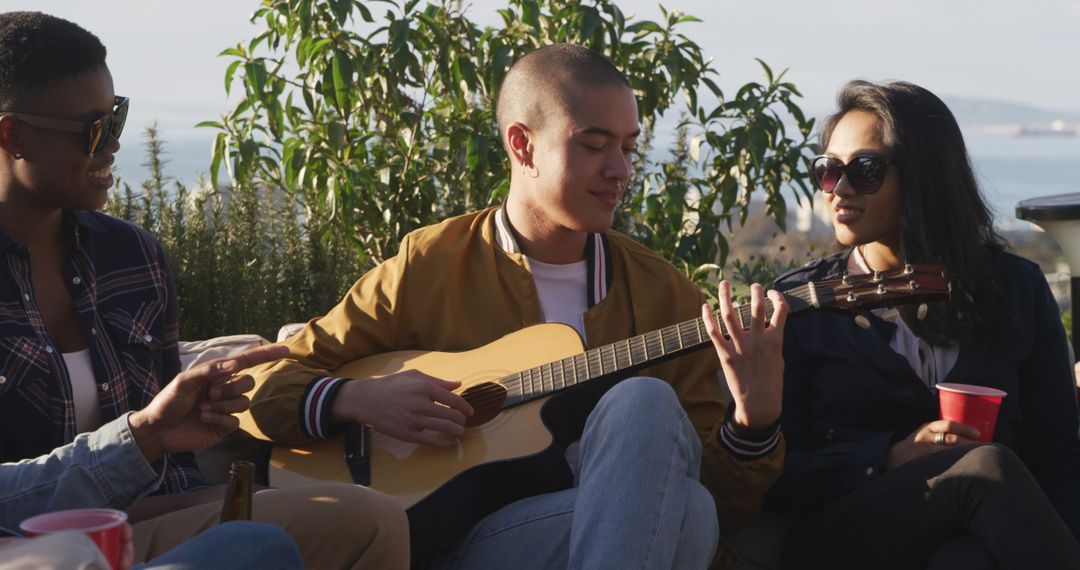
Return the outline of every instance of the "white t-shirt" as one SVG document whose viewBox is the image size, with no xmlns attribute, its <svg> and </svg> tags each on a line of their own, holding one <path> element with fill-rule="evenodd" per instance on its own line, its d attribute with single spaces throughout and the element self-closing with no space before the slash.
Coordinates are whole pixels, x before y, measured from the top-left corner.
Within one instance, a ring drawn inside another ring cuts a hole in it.
<svg viewBox="0 0 1080 570">
<path fill-rule="evenodd" d="M 537 290 L 545 322 L 556 322 L 569 325 L 577 331 L 585 344 L 584 315 L 588 308 L 587 291 L 588 273 L 586 260 L 570 264 L 547 264 L 528 257 L 529 264 Z M 573 473 L 577 474 L 580 457 L 580 441 L 574 441 L 565 452 L 565 457 Z"/>
<path fill-rule="evenodd" d="M 584 260 L 570 264 L 547 264 L 528 257 L 529 264 L 537 290 L 545 322 L 556 322 L 566 324 L 572 327 L 578 332 L 582 339 L 586 337 L 584 327 L 584 314 L 587 310 L 587 261 Z"/>
<path fill-rule="evenodd" d="M 94 375 L 89 348 L 78 352 L 62 354 L 69 373 L 76 419 L 76 430 L 81 433 L 95 430 L 101 426 L 101 416 L 97 392 L 97 385 Z"/>
</svg>

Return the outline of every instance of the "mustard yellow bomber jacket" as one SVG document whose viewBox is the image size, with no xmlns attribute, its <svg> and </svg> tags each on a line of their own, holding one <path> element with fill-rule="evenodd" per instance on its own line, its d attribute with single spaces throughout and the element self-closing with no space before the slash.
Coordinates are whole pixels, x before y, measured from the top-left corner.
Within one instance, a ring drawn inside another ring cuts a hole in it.
<svg viewBox="0 0 1080 570">
<path fill-rule="evenodd" d="M 252 435 L 282 443 L 299 444 L 332 434 L 323 417 L 343 379 L 335 378 L 332 371 L 349 361 L 379 353 L 401 350 L 465 351 L 482 346 L 518 329 L 543 322 L 541 307 L 526 256 L 500 247 L 494 221 L 499 208 L 490 208 L 417 230 L 404 237 L 398 254 L 362 276 L 338 305 L 287 341 L 291 357 L 250 369 L 256 383 L 251 410 L 241 417 L 241 426 Z M 751 459 L 738 458 L 718 437 L 726 412 L 717 355 L 710 347 L 640 371 L 671 383 L 703 442 L 701 481 L 715 497 L 722 532 L 731 533 L 755 520 L 765 494 L 781 472 L 784 449 L 782 441 L 763 456 Z M 605 299 L 588 310 L 584 318 L 588 349 L 699 317 L 703 297 L 696 287 L 665 260 L 622 234 L 607 232 L 612 276 Z"/>
</svg>

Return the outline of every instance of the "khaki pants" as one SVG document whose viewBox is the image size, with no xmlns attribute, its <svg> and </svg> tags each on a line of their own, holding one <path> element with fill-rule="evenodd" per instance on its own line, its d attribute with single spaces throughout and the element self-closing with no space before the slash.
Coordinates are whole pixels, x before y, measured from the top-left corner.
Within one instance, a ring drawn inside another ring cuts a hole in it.
<svg viewBox="0 0 1080 570">
<path fill-rule="evenodd" d="M 253 505 L 253 520 L 277 525 L 290 534 L 299 547 L 306 569 L 407 569 L 409 565 L 408 523 L 403 509 L 389 497 L 364 487 L 340 483 L 321 484 L 262 492 L 255 495 Z M 167 551 L 203 531 L 217 524 L 222 504 L 219 500 L 186 508 L 134 524 L 134 543 L 137 562 L 146 561 Z"/>
</svg>

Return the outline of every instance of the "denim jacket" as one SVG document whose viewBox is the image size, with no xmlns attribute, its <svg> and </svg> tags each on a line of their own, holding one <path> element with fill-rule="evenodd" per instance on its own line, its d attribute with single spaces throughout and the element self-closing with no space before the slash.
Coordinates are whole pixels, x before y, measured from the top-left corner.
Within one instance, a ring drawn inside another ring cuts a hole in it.
<svg viewBox="0 0 1080 570">
<path fill-rule="evenodd" d="M 12 534 L 22 520 L 42 513 L 73 508 L 105 508 L 126 509 L 137 499 L 159 487 L 164 475 L 164 460 L 156 466 L 150 466 L 136 444 L 125 414 L 93 432 L 78 435 L 72 443 L 58 448 L 47 455 L 14 463 L 0 463 L 0 526 Z"/>
</svg>

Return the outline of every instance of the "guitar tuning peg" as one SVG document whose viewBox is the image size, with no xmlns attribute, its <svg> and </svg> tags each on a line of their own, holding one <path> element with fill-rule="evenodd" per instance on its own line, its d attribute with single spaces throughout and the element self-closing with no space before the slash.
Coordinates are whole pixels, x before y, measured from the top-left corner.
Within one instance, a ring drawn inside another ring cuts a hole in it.
<svg viewBox="0 0 1080 570">
<path fill-rule="evenodd" d="M 917 319 L 921 321 L 925 319 L 928 313 L 928 307 L 926 303 L 921 303 L 917 309 Z"/>
<path fill-rule="evenodd" d="M 882 314 L 882 319 L 889 322 L 894 322 L 900 315 L 898 309 L 894 308 L 889 308 Z"/>
<path fill-rule="evenodd" d="M 860 314 L 854 317 L 855 323 L 860 327 L 864 329 L 868 329 L 872 326 L 870 322 L 864 315 Z"/>
</svg>

